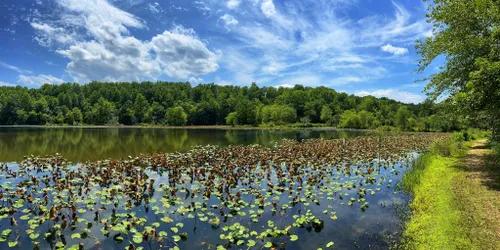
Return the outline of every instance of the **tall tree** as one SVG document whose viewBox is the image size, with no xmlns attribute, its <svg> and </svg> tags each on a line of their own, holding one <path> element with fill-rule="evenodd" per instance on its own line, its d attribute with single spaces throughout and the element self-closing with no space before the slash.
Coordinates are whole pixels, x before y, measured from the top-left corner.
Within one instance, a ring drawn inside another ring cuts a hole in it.
<svg viewBox="0 0 500 250">
<path fill-rule="evenodd" d="M 140 94 L 137 94 L 134 105 L 134 113 L 138 123 L 144 122 L 145 116 L 149 108 L 149 104 L 143 94 L 139 93 Z"/>
<path fill-rule="evenodd" d="M 174 107 L 176 108 L 171 108 L 167 109 L 166 116 L 166 121 L 168 125 L 175 126 L 179 126 L 186 125 L 187 121 L 187 116 L 182 107 Z"/>
<path fill-rule="evenodd" d="M 321 121 L 322 121 L 326 123 L 331 123 L 333 118 L 333 113 L 331 109 L 326 105 L 324 105 L 321 110 L 321 114 L 320 117 Z"/>
<path fill-rule="evenodd" d="M 428 21 L 434 25 L 434 36 L 425 39 L 417 44 L 417 51 L 421 56 L 418 67 L 418 72 L 423 72 L 437 57 L 444 56 L 446 64 L 440 68 L 440 72 L 430 77 L 426 90 L 434 100 L 444 94 L 450 94 L 452 99 L 461 105 L 460 109 L 463 114 L 474 115 L 484 111 L 488 113 L 487 119 L 495 131 L 499 131 L 500 111 L 500 86 L 499 82 L 500 76 L 500 5 L 497 0 L 432 0 L 428 9 Z"/>
</svg>

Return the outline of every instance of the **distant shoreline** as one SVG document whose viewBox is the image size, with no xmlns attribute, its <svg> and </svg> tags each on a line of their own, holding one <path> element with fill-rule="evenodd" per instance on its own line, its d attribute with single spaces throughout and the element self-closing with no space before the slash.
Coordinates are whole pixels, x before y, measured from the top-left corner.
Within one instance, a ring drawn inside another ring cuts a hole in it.
<svg viewBox="0 0 500 250">
<path fill-rule="evenodd" d="M 280 126 L 275 127 L 255 126 L 239 126 L 215 125 L 204 125 L 182 126 L 172 126 L 152 125 L 150 126 L 132 125 L 68 125 L 0 125 L 0 128 L 73 128 L 96 129 L 163 129 L 194 129 L 192 130 L 201 129 L 224 130 L 326 130 L 349 131 L 377 131 L 372 129 L 351 129 L 347 128 L 325 127 L 302 127 Z"/>
</svg>

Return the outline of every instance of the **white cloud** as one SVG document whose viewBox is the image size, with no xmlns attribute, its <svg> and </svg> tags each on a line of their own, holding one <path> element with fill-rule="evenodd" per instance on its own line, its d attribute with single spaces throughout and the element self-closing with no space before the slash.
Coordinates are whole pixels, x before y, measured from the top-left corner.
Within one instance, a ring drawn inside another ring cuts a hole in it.
<svg viewBox="0 0 500 250">
<path fill-rule="evenodd" d="M 425 18 L 420 18 L 413 22 L 411 13 L 402 6 L 392 2 L 395 9 L 394 19 L 388 19 L 384 16 L 372 16 L 366 17 L 358 21 L 359 25 L 364 28 L 365 32 L 361 33 L 360 38 L 361 42 L 362 42 L 360 46 L 370 47 L 368 46 L 380 46 L 390 41 L 402 43 L 403 42 L 413 42 L 418 38 L 425 36 L 432 29 L 432 25 L 426 22 Z"/>
<path fill-rule="evenodd" d="M 226 6 L 228 7 L 226 8 L 233 9 L 237 8 L 240 4 L 241 3 L 240 0 L 228 0 Z"/>
<path fill-rule="evenodd" d="M 381 46 L 381 50 L 385 52 L 392 53 L 392 54 L 397 56 L 400 55 L 404 55 L 408 53 L 408 49 L 403 47 L 396 47 L 390 44 L 385 44 L 387 45 Z"/>
<path fill-rule="evenodd" d="M 238 17 L 239 23 L 238 29 L 233 29 L 232 35 L 242 43 L 225 47 L 223 61 L 227 61 L 226 56 L 234 53 L 251 61 L 256 61 L 258 66 L 255 70 L 247 73 L 258 79 L 267 79 L 270 84 L 297 71 L 313 73 L 325 79 L 322 83 L 328 86 L 335 86 L 369 82 L 391 76 L 385 69 L 387 61 L 379 60 L 375 55 L 368 52 L 366 48 L 378 48 L 387 44 L 409 43 L 422 36 L 429 26 L 425 21 L 424 17 L 417 19 L 411 16 L 407 10 L 398 5 L 394 4 L 394 16 L 371 15 L 361 19 L 353 19 L 345 15 L 345 9 L 357 4 L 353 2 L 346 6 L 347 2 L 321 1 L 287 1 L 279 6 L 271 0 L 259 0 L 253 1 L 253 7 L 248 8 Z M 393 53 L 406 54 L 405 48 L 392 47 L 396 48 Z M 259 15 L 270 20 L 263 22 Z M 311 10 L 315 11 L 314 17 L 309 15 Z M 232 72 L 238 72 L 238 67 Z M 257 17 L 252 20 L 250 16 Z"/>
<path fill-rule="evenodd" d="M 192 29 L 185 29 L 179 25 L 172 31 L 166 31 L 162 34 L 155 36 L 152 40 L 153 51 L 156 53 L 158 61 L 168 75 L 174 76 L 180 78 L 188 78 L 194 75 L 201 75 L 216 71 L 219 67 L 217 63 L 218 56 L 206 48 L 205 44 L 198 39 Z"/>
<path fill-rule="evenodd" d="M 48 47 L 59 44 L 63 45 L 67 45 L 75 42 L 75 37 L 78 36 L 74 33 L 68 33 L 68 31 L 61 27 L 53 27 L 46 23 L 31 22 L 31 26 L 35 29 L 36 33 L 35 39 L 41 46 Z"/>
<path fill-rule="evenodd" d="M 205 43 L 198 38 L 193 30 L 178 26 L 157 35 L 150 40 L 140 40 L 130 34 L 130 28 L 143 29 L 147 28 L 144 21 L 131 14 L 112 6 L 107 0 L 91 0 L 87 1 L 73 0 L 56 0 L 62 11 L 56 19 L 33 22 L 31 26 L 40 32 L 37 40 L 43 44 L 54 44 L 57 48 L 56 52 L 68 59 L 67 70 L 76 81 L 87 82 L 91 80 L 112 81 L 125 81 L 149 79 L 157 79 L 162 73 L 175 78 L 187 79 L 212 72 L 218 70 L 217 55 L 208 49 Z M 76 33 L 73 40 L 63 39 L 70 31 Z M 159 4 L 149 4 L 152 11 L 160 11 Z"/>
<path fill-rule="evenodd" d="M 149 3 L 148 5 L 148 9 L 153 13 L 157 14 L 164 11 L 162 9 L 158 2 L 154 2 L 156 3 Z"/>
<path fill-rule="evenodd" d="M 205 82 L 206 81 L 202 78 L 191 77 L 188 81 L 192 84 L 200 84 Z"/>
<path fill-rule="evenodd" d="M 28 70 L 22 69 L 18 67 L 5 63 L 1 61 L 0 62 L 0 67 L 6 68 L 7 69 L 12 70 L 21 74 L 31 74 L 32 72 Z"/>
<path fill-rule="evenodd" d="M 207 74 L 217 71 L 221 64 L 224 83 L 242 84 L 257 80 L 272 85 L 279 84 L 283 79 L 316 76 L 315 84 L 334 86 L 362 83 L 389 77 L 384 68 L 394 61 L 380 60 L 373 51 L 384 48 L 394 55 L 403 55 L 409 53 L 408 49 L 392 46 L 404 44 L 409 47 L 411 43 L 427 34 L 432 25 L 425 23 L 425 16 L 411 13 L 401 5 L 393 3 L 393 15 L 371 14 L 361 18 L 346 15 L 346 10 L 362 2 L 342 0 L 333 1 L 299 0 L 284 1 L 262 0 L 202 0 L 194 1 L 191 8 L 207 22 L 205 34 L 223 26 L 227 29 L 231 28 L 231 33 L 219 37 L 217 32 L 203 40 L 191 29 L 177 28 L 152 34 L 153 38 L 134 37 L 132 33 L 139 29 L 141 34 L 154 32 L 155 26 L 148 27 L 144 20 L 113 6 L 118 1 L 104 0 L 54 0 L 61 8 L 57 8 L 61 13 L 30 21 L 37 24 L 40 40 L 47 33 L 52 44 L 56 44 L 56 51 L 68 59 L 67 71 L 76 79 L 97 80 L 129 80 L 156 79 L 164 74 L 185 80 L 203 78 L 211 80 L 218 76 L 207 78 Z M 63 43 L 65 35 L 70 35 L 73 41 Z M 157 5 L 154 0 L 149 7 L 154 13 Z"/>
<path fill-rule="evenodd" d="M 224 21 L 227 26 L 230 25 L 237 25 L 239 23 L 238 20 L 235 19 L 232 15 L 226 14 L 220 17 L 220 19 Z"/>
<path fill-rule="evenodd" d="M 1 81 L 0 82 L 0 86 L 3 86 L 12 87 L 16 86 L 16 84 L 12 84 L 7 82 Z"/>
<path fill-rule="evenodd" d="M 19 83 L 36 87 L 40 86 L 44 84 L 60 84 L 64 82 L 64 80 L 60 79 L 51 75 L 39 74 L 41 75 L 33 76 L 19 75 L 18 80 Z"/>
<path fill-rule="evenodd" d="M 194 3 L 194 7 L 199 10 L 202 14 L 208 18 L 212 16 L 212 11 L 210 7 L 208 7 L 206 3 L 202 1 L 195 1 Z"/>
<path fill-rule="evenodd" d="M 378 89 L 380 90 L 370 91 L 359 91 L 355 93 L 355 95 L 360 96 L 366 96 L 370 95 L 378 98 L 385 97 L 405 103 L 416 103 L 414 104 L 420 103 L 425 100 L 425 96 L 395 89 Z"/>
<path fill-rule="evenodd" d="M 276 88 L 282 87 L 285 88 L 293 88 L 294 86 L 295 85 L 287 84 L 282 84 L 274 86 Z"/>
<path fill-rule="evenodd" d="M 263 0 L 261 6 L 261 10 L 264 15 L 269 18 L 276 14 L 276 11 L 275 6 L 273 2 L 273 0 Z"/>
</svg>

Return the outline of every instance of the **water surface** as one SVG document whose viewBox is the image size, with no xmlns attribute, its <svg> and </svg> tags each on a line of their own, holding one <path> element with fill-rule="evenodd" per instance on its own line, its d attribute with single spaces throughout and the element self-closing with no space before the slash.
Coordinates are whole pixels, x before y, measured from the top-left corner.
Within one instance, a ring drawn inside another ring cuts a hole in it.
<svg viewBox="0 0 500 250">
<path fill-rule="evenodd" d="M 285 138 L 299 140 L 313 138 L 333 139 L 340 138 L 349 138 L 357 136 L 370 134 L 370 132 L 360 131 L 325 129 L 272 130 L 259 129 L 251 130 L 217 129 L 183 129 L 161 128 L 54 128 L 32 127 L 0 127 L 0 162 L 21 161 L 25 155 L 53 155 L 58 153 L 70 161 L 83 162 L 90 160 L 111 159 L 120 159 L 145 153 L 164 152 L 183 152 L 199 145 L 214 145 L 225 146 L 233 144 L 259 144 L 269 146 Z"/>
</svg>

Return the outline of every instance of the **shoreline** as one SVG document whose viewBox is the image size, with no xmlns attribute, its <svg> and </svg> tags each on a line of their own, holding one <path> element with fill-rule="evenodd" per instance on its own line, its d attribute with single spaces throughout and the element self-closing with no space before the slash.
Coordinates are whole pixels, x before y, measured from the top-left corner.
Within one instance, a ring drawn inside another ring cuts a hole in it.
<svg viewBox="0 0 500 250">
<path fill-rule="evenodd" d="M 253 126 L 239 126 L 217 125 L 204 125 L 182 126 L 172 126 L 152 125 L 148 126 L 136 125 L 0 125 L 0 128 L 38 128 L 42 129 L 47 128 L 47 129 L 54 128 L 58 129 L 61 128 L 65 128 L 72 129 L 76 128 L 89 129 L 190 129 L 195 130 L 199 129 L 216 130 L 324 130 L 347 131 L 353 131 L 376 132 L 376 129 L 351 129 L 347 128 L 325 127 L 301 127 L 281 126 L 277 127 Z"/>
</svg>

